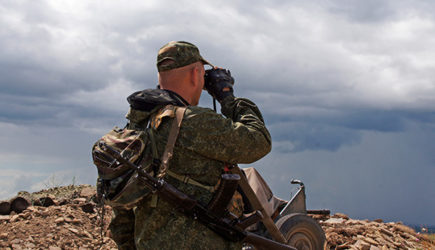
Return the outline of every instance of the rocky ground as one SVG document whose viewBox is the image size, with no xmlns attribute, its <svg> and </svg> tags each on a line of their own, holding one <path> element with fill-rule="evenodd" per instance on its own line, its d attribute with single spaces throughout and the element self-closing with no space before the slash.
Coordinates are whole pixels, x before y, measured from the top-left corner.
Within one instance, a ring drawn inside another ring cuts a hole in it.
<svg viewBox="0 0 435 250">
<path fill-rule="evenodd" d="M 100 209 L 95 205 L 95 188 L 86 185 L 70 186 L 56 188 L 30 194 L 21 191 L 18 195 L 35 204 L 19 213 L 13 212 L 8 215 L 0 215 L 0 249 L 47 249 L 51 250 L 70 249 L 116 249 L 116 245 L 110 238 L 106 229 L 110 220 L 111 212 L 110 207 L 106 206 L 104 218 L 103 231 L 101 229 L 101 222 L 102 214 Z"/>
<path fill-rule="evenodd" d="M 116 249 L 116 245 L 110 238 L 107 228 L 110 218 L 111 210 L 106 205 L 104 217 L 95 203 L 95 188 L 88 185 L 79 185 L 54 188 L 34 193 L 20 192 L 18 196 L 29 202 L 29 206 L 0 216 L 0 249 L 48 249 L 52 250 L 63 249 Z M 426 235 L 417 233 L 412 229 L 400 223 L 385 223 L 380 220 L 373 221 L 352 219 L 343 214 L 338 213 L 332 216 L 320 215 L 314 215 L 325 231 L 328 243 L 328 249 L 361 249 L 365 250 L 404 249 L 435 249 L 435 243 Z M 104 218 L 103 230 L 101 226 L 102 217 Z M 4 202 L 1 206 L 5 207 L 8 203 Z"/>
<path fill-rule="evenodd" d="M 358 220 L 352 219 L 342 213 L 338 213 L 332 216 L 318 216 L 316 218 L 321 225 L 325 232 L 328 244 L 328 249 L 351 249 L 374 250 L 399 249 L 435 249 L 435 242 L 427 235 L 418 233 L 413 229 L 399 222 L 391 222 L 385 223 L 380 219 L 374 221 L 364 220 Z"/>
</svg>

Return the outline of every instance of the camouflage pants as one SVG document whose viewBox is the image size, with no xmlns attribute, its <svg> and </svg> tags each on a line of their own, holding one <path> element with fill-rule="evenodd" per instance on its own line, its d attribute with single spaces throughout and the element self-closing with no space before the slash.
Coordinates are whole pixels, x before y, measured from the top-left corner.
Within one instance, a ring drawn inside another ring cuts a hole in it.
<svg viewBox="0 0 435 250">
<path fill-rule="evenodd" d="M 236 249 L 242 249 L 242 242 L 230 242 L 218 235 L 196 220 L 189 218 L 178 212 L 172 210 L 168 204 L 160 200 L 157 208 L 149 208 L 149 201 L 145 200 L 133 210 L 122 210 L 114 209 L 114 216 L 110 225 L 113 238 L 118 245 L 119 249 L 201 249 L 207 250 Z"/>
</svg>

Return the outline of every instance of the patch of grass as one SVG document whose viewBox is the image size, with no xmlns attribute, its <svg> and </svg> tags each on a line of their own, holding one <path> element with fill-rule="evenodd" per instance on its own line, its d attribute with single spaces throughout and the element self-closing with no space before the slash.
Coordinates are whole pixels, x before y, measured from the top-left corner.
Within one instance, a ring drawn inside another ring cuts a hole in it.
<svg viewBox="0 0 435 250">
<path fill-rule="evenodd" d="M 62 181 L 59 178 L 59 177 L 54 174 L 52 174 L 44 183 L 45 188 L 47 189 L 54 188 L 58 187 L 62 185 Z"/>
</svg>

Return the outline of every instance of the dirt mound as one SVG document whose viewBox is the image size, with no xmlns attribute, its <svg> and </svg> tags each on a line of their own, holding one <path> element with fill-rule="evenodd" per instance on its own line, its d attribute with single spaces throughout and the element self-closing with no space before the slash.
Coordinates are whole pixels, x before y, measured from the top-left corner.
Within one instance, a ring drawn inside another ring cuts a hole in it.
<svg viewBox="0 0 435 250">
<path fill-rule="evenodd" d="M 29 206 L 20 213 L 13 211 L 8 215 L 0 215 L 0 249 L 48 249 L 52 250 L 63 249 L 99 249 L 116 249 L 115 243 L 110 239 L 106 229 L 110 221 L 111 213 L 110 207 L 106 206 L 104 216 L 102 216 L 101 210 L 97 206 L 95 202 L 95 188 L 87 185 L 81 185 L 79 186 L 69 186 L 50 189 L 31 194 L 26 192 L 20 192 L 18 195 L 28 201 Z M 104 227 L 102 232 L 100 226 L 102 217 L 104 218 Z"/>
<path fill-rule="evenodd" d="M 351 249 L 374 250 L 399 249 L 435 249 L 435 243 L 427 235 L 418 233 L 413 229 L 399 222 L 391 222 L 385 223 L 380 219 L 372 221 L 366 220 L 357 220 L 349 218 L 346 214 L 338 213 L 332 216 L 315 216 L 318 221 L 321 225 L 325 232 L 328 244 L 328 249 Z"/>
<path fill-rule="evenodd" d="M 96 203 L 94 187 L 88 185 L 72 186 L 73 185 L 40 191 L 35 193 L 19 192 L 20 202 L 24 200 L 29 204 L 21 211 L 13 211 L 6 215 L 0 215 L 0 249 L 48 249 L 53 250 L 64 249 L 116 249 L 115 243 L 110 239 L 110 235 L 107 229 L 111 215 L 111 207 L 105 206 L 104 217 Z M 371 221 L 350 219 L 345 215 L 339 213 L 332 216 L 318 215 L 313 215 L 319 222 L 325 231 L 329 249 L 361 249 L 365 250 L 406 249 L 435 249 L 435 244 L 425 235 L 417 233 L 412 229 L 400 223 L 384 223 L 380 220 Z M 104 227 L 102 232 L 100 227 L 102 216 L 104 220 Z M 10 204 L 14 199 L 3 202 Z"/>
</svg>

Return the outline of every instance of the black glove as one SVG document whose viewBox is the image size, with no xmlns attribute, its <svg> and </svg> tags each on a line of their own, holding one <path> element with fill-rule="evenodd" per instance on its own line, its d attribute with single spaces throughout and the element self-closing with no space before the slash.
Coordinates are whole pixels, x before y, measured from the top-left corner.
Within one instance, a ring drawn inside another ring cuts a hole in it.
<svg viewBox="0 0 435 250">
<path fill-rule="evenodd" d="M 204 89 L 206 89 L 210 95 L 220 102 L 225 98 L 230 96 L 234 97 L 233 92 L 234 79 L 231 75 L 230 71 L 225 69 L 219 68 L 214 68 L 205 71 L 204 79 L 205 77 L 204 85 Z"/>
</svg>

